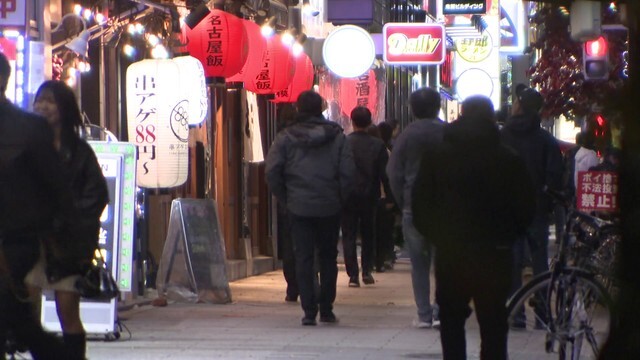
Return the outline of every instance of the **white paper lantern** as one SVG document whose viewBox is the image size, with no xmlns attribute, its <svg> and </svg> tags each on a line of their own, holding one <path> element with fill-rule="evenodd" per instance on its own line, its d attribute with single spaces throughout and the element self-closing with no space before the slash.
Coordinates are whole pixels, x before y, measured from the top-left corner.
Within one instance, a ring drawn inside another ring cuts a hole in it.
<svg viewBox="0 0 640 360">
<path fill-rule="evenodd" d="M 151 188 L 162 188 L 179 186 L 186 182 L 188 174 L 188 107 L 181 92 L 179 64 L 171 60 L 145 60 L 129 65 L 126 76 L 126 90 L 128 131 L 129 141 L 137 146 L 138 159 L 137 164 L 137 186 Z"/>
<path fill-rule="evenodd" d="M 188 121 L 190 125 L 198 125 L 204 120 L 207 114 L 208 104 L 206 81 L 203 66 L 199 60 L 191 56 L 183 56 L 172 59 L 179 66 L 180 74 L 180 92 L 188 103 L 189 113 Z"/>
</svg>

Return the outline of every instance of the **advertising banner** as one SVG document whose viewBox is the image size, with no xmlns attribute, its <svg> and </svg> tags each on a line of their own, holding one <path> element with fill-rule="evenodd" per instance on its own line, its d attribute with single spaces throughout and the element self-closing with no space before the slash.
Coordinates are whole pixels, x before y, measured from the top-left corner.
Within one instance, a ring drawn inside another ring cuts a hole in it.
<svg viewBox="0 0 640 360">
<path fill-rule="evenodd" d="M 487 11 L 487 7 L 486 0 L 443 0 L 442 9 L 444 15 L 451 15 L 474 14 L 485 14 Z"/>
<path fill-rule="evenodd" d="M 618 176 L 615 172 L 593 171 L 578 172 L 578 182 L 576 190 L 576 194 L 577 208 L 582 211 L 597 211 L 614 212 L 619 210 L 618 193 Z"/>
<path fill-rule="evenodd" d="M 421 65 L 440 64 L 444 62 L 446 50 L 445 35 L 444 25 L 440 24 L 394 23 L 386 23 L 383 28 L 383 40 L 384 38 L 383 53 L 384 61 L 389 64 L 417 64 Z"/>
</svg>

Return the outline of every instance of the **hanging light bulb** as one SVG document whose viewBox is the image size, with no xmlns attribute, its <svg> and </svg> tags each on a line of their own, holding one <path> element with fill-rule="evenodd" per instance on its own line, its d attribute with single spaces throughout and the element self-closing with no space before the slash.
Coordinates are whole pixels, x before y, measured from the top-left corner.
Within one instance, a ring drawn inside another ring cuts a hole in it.
<svg viewBox="0 0 640 360">
<path fill-rule="evenodd" d="M 300 56 L 304 51 L 303 45 L 298 42 L 295 42 L 292 47 L 292 54 L 296 57 Z"/>
<path fill-rule="evenodd" d="M 123 46 L 123 52 L 126 56 L 131 58 L 131 57 L 135 56 L 136 52 L 136 50 L 132 45 L 128 44 L 127 44 Z"/>
<path fill-rule="evenodd" d="M 272 16 L 269 20 L 265 22 L 265 23 L 261 28 L 261 32 L 263 36 L 268 38 L 274 35 L 275 33 L 275 28 L 276 20 L 275 16 Z"/>
<path fill-rule="evenodd" d="M 165 46 L 164 46 L 160 44 L 156 46 L 152 49 L 151 54 L 154 59 L 167 59 L 169 56 L 169 54 Z"/>
<path fill-rule="evenodd" d="M 147 40 L 150 46 L 154 47 L 158 45 L 160 42 L 160 41 L 159 37 L 153 34 L 149 35 Z"/>
<path fill-rule="evenodd" d="M 106 21 L 106 17 L 101 13 L 97 13 L 95 16 L 96 22 L 101 25 L 103 25 Z"/>
<path fill-rule="evenodd" d="M 135 25 L 135 29 L 138 34 L 142 34 L 144 33 L 144 29 L 145 29 L 143 25 L 140 23 L 136 23 Z"/>
<path fill-rule="evenodd" d="M 127 31 L 130 35 L 134 35 L 136 32 L 136 28 L 134 24 L 132 23 L 130 23 L 127 27 Z"/>
<path fill-rule="evenodd" d="M 88 21 L 89 20 L 91 19 L 93 15 L 90 9 L 84 9 L 82 13 L 83 18 Z"/>
<path fill-rule="evenodd" d="M 292 35 L 292 30 L 290 30 L 285 32 L 284 32 L 281 37 L 281 40 L 284 45 L 288 47 L 290 47 L 294 44 L 295 40 L 295 38 L 293 34 Z"/>
<path fill-rule="evenodd" d="M 82 6 L 79 4 L 75 4 L 73 10 L 73 11 L 76 15 L 80 16 L 82 12 Z"/>
</svg>

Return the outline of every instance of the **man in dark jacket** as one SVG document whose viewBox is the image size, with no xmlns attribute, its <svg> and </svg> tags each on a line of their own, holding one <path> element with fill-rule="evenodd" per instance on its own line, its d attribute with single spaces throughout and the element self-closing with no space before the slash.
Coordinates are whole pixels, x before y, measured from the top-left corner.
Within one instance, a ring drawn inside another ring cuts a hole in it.
<svg viewBox="0 0 640 360">
<path fill-rule="evenodd" d="M 436 298 L 440 311 L 441 341 L 444 360 L 466 359 L 466 350 L 464 324 L 470 314 L 469 301 L 473 298 L 481 336 L 481 360 L 507 360 L 507 323 L 506 302 L 511 284 L 512 245 L 528 225 L 533 215 L 535 204 L 533 189 L 524 163 L 512 150 L 501 144 L 499 131 L 495 123 L 492 103 L 487 97 L 475 96 L 463 101 L 461 119 L 445 127 L 442 144 L 428 147 L 423 157 L 413 190 L 413 223 L 429 243 L 435 245 Z"/>
<path fill-rule="evenodd" d="M 351 120 L 354 131 L 347 136 L 352 151 L 356 169 L 354 190 L 343 211 L 342 224 L 342 238 L 346 271 L 350 278 L 349 287 L 359 287 L 356 238 L 359 230 L 361 235 L 361 261 L 362 279 L 365 284 L 371 284 L 375 282 L 371 273 L 373 266 L 373 259 L 375 243 L 374 232 L 377 203 L 381 195 L 381 184 L 385 187 L 386 193 L 390 191 L 388 180 L 385 170 L 388 162 L 388 154 L 383 141 L 369 134 L 366 129 L 372 124 L 370 109 L 360 106 L 353 109 L 351 113 Z"/>
<path fill-rule="evenodd" d="M 301 303 L 304 313 L 302 325 L 315 325 L 318 309 L 320 313 L 320 321 L 332 323 L 337 321 L 332 309 L 336 294 L 337 268 L 337 247 L 341 210 L 352 192 L 355 170 L 351 150 L 340 126 L 323 118 L 322 114 L 322 97 L 311 90 L 301 93 L 297 101 L 298 115 L 295 123 L 279 132 L 269 151 L 266 162 L 266 176 L 270 189 L 279 201 L 284 203 L 289 211 L 290 229 L 294 244 L 296 260 L 296 273 Z M 318 254 L 318 262 L 320 274 L 320 291 L 317 297 L 314 290 L 314 257 L 316 250 Z"/>
<path fill-rule="evenodd" d="M 414 319 L 413 326 L 420 328 L 429 328 L 435 324 L 434 313 L 430 300 L 430 273 L 432 252 L 429 244 L 425 243 L 423 237 L 414 227 L 411 203 L 411 195 L 414 182 L 420 165 L 420 161 L 426 147 L 441 142 L 444 122 L 437 117 L 440 110 L 440 95 L 436 90 L 429 88 L 422 88 L 413 92 L 410 97 L 411 110 L 417 120 L 408 125 L 397 138 L 392 151 L 387 168 L 391 188 L 398 207 L 402 212 L 402 229 L 405 247 L 409 253 L 412 268 L 411 272 L 412 284 L 418 317 Z"/>
<path fill-rule="evenodd" d="M 554 207 L 552 199 L 543 192 L 546 187 L 557 191 L 561 190 L 563 169 L 562 156 L 558 143 L 552 135 L 540 127 L 540 120 L 539 112 L 543 104 L 542 96 L 535 90 L 530 88 L 524 88 L 517 93 L 514 101 L 512 114 L 502 130 L 502 139 L 504 143 L 514 149 L 519 156 L 524 160 L 536 193 L 536 210 L 534 218 L 526 233 L 516 244 L 514 248 L 514 268 L 512 292 L 516 291 L 521 285 L 523 261 L 525 252 L 525 241 L 529 245 L 534 276 L 548 270 L 548 249 L 550 214 Z M 517 328 L 524 326 L 524 321 L 518 320 L 513 326 Z"/>
<path fill-rule="evenodd" d="M 46 334 L 42 328 L 39 320 L 33 313 L 33 304 L 23 299 L 27 297 L 24 279 L 39 257 L 40 237 L 50 235 L 53 231 L 62 229 L 62 224 L 68 224 L 71 217 L 71 193 L 61 177 L 60 163 L 53 145 L 53 138 L 51 130 L 44 119 L 24 112 L 11 104 L 5 96 L 10 70 L 10 66 L 5 56 L 0 52 L 0 135 L 0 208 L 0 250 L 2 257 L 0 268 L 0 357 L 4 358 L 7 335 L 9 330 L 17 341 L 29 349 L 34 359 L 62 359 L 69 358 L 65 348 L 54 336 Z"/>
</svg>

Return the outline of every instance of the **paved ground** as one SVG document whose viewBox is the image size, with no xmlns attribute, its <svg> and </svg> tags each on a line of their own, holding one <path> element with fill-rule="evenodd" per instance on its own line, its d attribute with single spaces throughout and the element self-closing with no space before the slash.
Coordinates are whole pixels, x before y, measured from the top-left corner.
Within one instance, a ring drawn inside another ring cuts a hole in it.
<svg viewBox="0 0 640 360">
<path fill-rule="evenodd" d="M 237 281 L 231 284 L 233 303 L 225 305 L 193 304 L 174 303 L 162 308 L 146 305 L 121 313 L 120 318 L 131 334 L 123 332 L 121 339 L 113 342 L 93 341 L 89 343 L 88 355 L 91 360 L 111 359 L 373 359 L 442 359 L 438 331 L 434 329 L 415 329 L 410 324 L 415 315 L 408 263 L 399 263 L 393 271 L 375 275 L 376 284 L 359 288 L 347 288 L 348 279 L 341 265 L 335 311 L 340 320 L 339 325 L 300 326 L 301 310 L 298 304 L 284 303 L 285 283 L 281 272 L 277 271 Z M 541 332 L 518 332 L 513 336 L 519 340 L 519 353 L 511 359 L 546 359 L 542 349 Z M 467 336 L 469 359 L 478 359 L 479 336 L 477 323 L 472 315 L 467 325 Z"/>
</svg>

